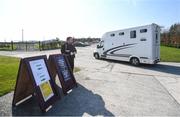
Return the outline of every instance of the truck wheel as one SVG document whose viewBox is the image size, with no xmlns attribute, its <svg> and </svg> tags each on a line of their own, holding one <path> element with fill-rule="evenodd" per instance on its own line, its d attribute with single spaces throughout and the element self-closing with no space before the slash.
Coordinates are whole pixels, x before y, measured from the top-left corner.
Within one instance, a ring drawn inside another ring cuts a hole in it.
<svg viewBox="0 0 180 117">
<path fill-rule="evenodd" d="M 94 54 L 95 59 L 99 59 L 99 54 L 97 53 Z"/>
<path fill-rule="evenodd" d="M 134 57 L 132 59 L 131 57 L 130 63 L 135 66 L 138 66 L 140 63 L 138 58 Z"/>
</svg>

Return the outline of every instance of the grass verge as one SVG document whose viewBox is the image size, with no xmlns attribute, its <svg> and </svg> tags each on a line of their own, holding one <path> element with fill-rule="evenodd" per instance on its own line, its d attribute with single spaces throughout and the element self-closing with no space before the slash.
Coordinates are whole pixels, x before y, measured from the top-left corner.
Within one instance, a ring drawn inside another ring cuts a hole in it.
<svg viewBox="0 0 180 117">
<path fill-rule="evenodd" d="M 18 58 L 10 57 L 0 56 L 0 96 L 1 96 L 13 90 L 14 88 L 17 75 L 19 63 L 20 59 Z"/>
<path fill-rule="evenodd" d="M 161 46 L 160 50 L 160 54 L 161 56 L 160 57 L 162 62 L 180 62 L 180 49 L 171 47 Z"/>
</svg>

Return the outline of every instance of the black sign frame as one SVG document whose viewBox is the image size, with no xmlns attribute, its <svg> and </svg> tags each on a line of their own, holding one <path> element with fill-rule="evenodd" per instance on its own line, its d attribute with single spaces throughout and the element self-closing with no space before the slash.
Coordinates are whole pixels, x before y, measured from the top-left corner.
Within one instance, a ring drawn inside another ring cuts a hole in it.
<svg viewBox="0 0 180 117">
<path fill-rule="evenodd" d="M 38 102 L 40 108 L 42 112 L 46 112 L 48 108 L 52 106 L 59 98 L 60 100 L 60 95 L 58 93 L 56 89 L 56 86 L 54 80 L 52 78 L 51 72 L 50 72 L 47 60 L 47 56 L 45 55 L 41 55 L 43 56 L 38 56 L 32 57 L 21 59 L 18 74 L 15 89 L 14 93 L 13 102 L 13 106 L 16 106 L 16 102 L 17 103 L 23 99 L 27 97 L 25 96 L 31 95 L 35 97 Z M 42 59 L 43 59 L 48 72 L 50 78 L 49 82 L 54 95 L 49 99 L 46 102 L 43 98 L 42 92 L 41 91 L 40 86 L 37 86 L 33 74 L 30 64 L 30 61 L 38 60 Z M 29 84 L 29 87 L 26 86 L 28 85 L 23 85 L 22 79 L 23 80 L 25 80 L 26 84 Z M 22 90 L 23 88 L 27 90 Z M 28 92 L 28 91 L 30 92 L 26 94 L 27 91 Z M 19 86 L 20 87 L 22 88 L 20 90 Z M 27 95 L 22 94 L 24 93 Z M 22 84 L 23 86 L 21 87 Z"/>
<path fill-rule="evenodd" d="M 77 83 L 76 81 L 72 70 L 67 57 L 69 56 L 62 54 L 52 54 L 54 55 L 50 55 L 48 61 L 49 65 L 51 69 L 50 68 L 54 81 L 55 81 L 56 74 L 57 74 L 62 87 L 63 94 L 66 95 L 67 95 L 67 92 L 75 87 L 77 87 Z M 58 64 L 58 57 L 63 57 L 65 62 L 66 62 L 67 67 L 70 74 L 70 78 L 71 77 L 69 80 L 65 81 L 65 80 L 62 73 L 59 65 Z"/>
</svg>

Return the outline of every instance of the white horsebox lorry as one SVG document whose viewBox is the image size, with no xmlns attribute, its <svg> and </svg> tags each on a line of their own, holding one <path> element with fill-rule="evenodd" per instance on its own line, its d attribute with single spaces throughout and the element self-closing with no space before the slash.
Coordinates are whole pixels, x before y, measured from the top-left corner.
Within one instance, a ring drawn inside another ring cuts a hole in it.
<svg viewBox="0 0 180 117">
<path fill-rule="evenodd" d="M 142 26 L 130 28 L 122 30 L 113 31 L 107 32 L 103 35 L 100 41 L 97 46 L 96 50 L 93 54 L 96 59 L 102 59 L 100 58 L 107 59 L 123 61 L 127 61 L 131 63 L 133 65 L 139 65 L 140 63 L 149 64 L 155 64 L 160 61 L 160 35 L 161 27 L 156 24 L 153 23 L 153 24 Z"/>
</svg>

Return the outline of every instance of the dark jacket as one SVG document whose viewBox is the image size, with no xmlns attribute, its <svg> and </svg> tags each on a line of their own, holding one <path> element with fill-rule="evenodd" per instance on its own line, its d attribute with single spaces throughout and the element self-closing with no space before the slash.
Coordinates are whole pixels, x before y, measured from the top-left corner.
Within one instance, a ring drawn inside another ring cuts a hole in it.
<svg viewBox="0 0 180 117">
<path fill-rule="evenodd" d="M 77 51 L 74 45 L 72 44 L 71 44 L 66 43 L 62 45 L 61 49 L 61 53 L 64 54 L 70 55 L 70 56 L 75 58 L 75 54 L 71 55 L 71 53 L 77 52 Z"/>
</svg>

